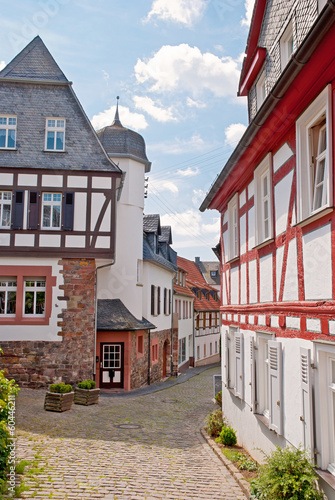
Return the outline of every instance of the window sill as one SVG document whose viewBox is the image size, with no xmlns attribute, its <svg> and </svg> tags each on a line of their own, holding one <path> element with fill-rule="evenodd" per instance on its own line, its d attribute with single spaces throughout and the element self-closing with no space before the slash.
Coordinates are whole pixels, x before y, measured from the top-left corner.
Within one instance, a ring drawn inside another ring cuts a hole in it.
<svg viewBox="0 0 335 500">
<path fill-rule="evenodd" d="M 136 283 L 136 286 L 143 287 L 143 284 L 139 283 Z"/>
<path fill-rule="evenodd" d="M 323 480 L 332 488 L 335 490 L 335 476 L 334 476 L 328 471 L 316 468 L 314 469 L 317 475 Z"/>
<path fill-rule="evenodd" d="M 298 227 L 303 227 L 317 220 L 322 217 L 327 215 L 333 212 L 334 208 L 332 207 L 327 207 L 311 215 L 303 220 L 299 221 L 294 225 Z"/>
<path fill-rule="evenodd" d="M 3 151 L 18 151 L 18 149 L 16 148 L 12 148 L 0 147 L 0 150 Z"/>
<path fill-rule="evenodd" d="M 239 254 L 238 256 L 236 256 L 226 261 L 228 262 L 225 263 L 230 264 L 231 264 L 239 260 L 240 258 Z"/>
<path fill-rule="evenodd" d="M 256 250 L 260 249 L 265 246 L 274 242 L 274 239 L 272 238 L 267 238 L 269 239 L 265 240 L 262 242 L 253 247 L 253 249 L 257 249 Z"/>
<path fill-rule="evenodd" d="M 41 151 L 44 153 L 64 153 L 68 154 L 68 151 L 64 150 L 47 150 L 45 149 Z"/>
</svg>

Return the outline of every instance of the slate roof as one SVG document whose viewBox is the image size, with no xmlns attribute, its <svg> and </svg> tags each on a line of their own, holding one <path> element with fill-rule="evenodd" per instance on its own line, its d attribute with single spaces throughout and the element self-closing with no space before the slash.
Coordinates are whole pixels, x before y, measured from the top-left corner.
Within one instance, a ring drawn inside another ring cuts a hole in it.
<svg viewBox="0 0 335 500">
<path fill-rule="evenodd" d="M 172 235 L 171 226 L 162 226 L 161 229 L 161 234 L 159 237 L 159 242 L 170 244 L 172 244 Z"/>
<path fill-rule="evenodd" d="M 216 261 L 198 261 L 200 262 L 196 263 L 207 283 L 211 285 L 220 285 L 221 283 L 220 268 L 220 263 Z M 212 278 L 211 273 L 212 271 L 216 271 L 216 276 Z"/>
<path fill-rule="evenodd" d="M 0 72 L 0 78 L 30 79 L 69 82 L 38 35 Z"/>
<path fill-rule="evenodd" d="M 157 327 L 144 318 L 141 320 L 136 319 L 124 305 L 120 299 L 98 299 L 97 312 L 97 329 L 101 331 L 130 331 L 151 329 L 155 329 Z"/>
<path fill-rule="evenodd" d="M 147 158 L 145 142 L 142 136 L 136 132 L 122 126 L 120 119 L 119 120 L 118 105 L 116 109 L 115 119 L 111 125 L 97 131 L 97 134 L 106 151 L 109 156 L 122 158 L 123 157 L 132 158 L 145 164 L 145 173 L 150 172 L 151 164 Z"/>
<path fill-rule="evenodd" d="M 59 170 L 94 171 L 113 172 L 121 175 L 121 171 L 114 162 L 110 160 L 73 90 L 71 84 L 66 78 L 39 36 L 37 37 L 0 72 L 0 114 L 12 114 L 17 116 L 17 127 L 16 150 L 0 150 L 0 168 L 5 168 Z M 66 119 L 65 140 L 65 152 L 44 151 L 46 121 L 47 117 L 61 117 Z"/>
<path fill-rule="evenodd" d="M 151 261 L 157 264 L 167 268 L 172 271 L 176 272 L 177 271 L 177 267 L 176 263 L 171 262 L 172 258 L 170 260 L 163 255 L 162 254 L 161 250 L 159 249 L 159 253 L 155 253 L 151 247 L 146 234 L 144 232 L 143 245 L 143 260 Z"/>
<path fill-rule="evenodd" d="M 147 215 L 143 215 L 143 230 L 148 233 L 153 232 L 157 232 L 158 235 L 161 235 L 160 216 L 159 214 L 151 214 Z"/>
</svg>

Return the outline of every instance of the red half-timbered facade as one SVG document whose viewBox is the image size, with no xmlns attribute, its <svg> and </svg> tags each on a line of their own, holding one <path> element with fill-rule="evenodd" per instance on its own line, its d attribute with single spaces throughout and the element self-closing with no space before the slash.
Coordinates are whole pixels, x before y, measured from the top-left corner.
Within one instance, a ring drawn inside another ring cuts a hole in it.
<svg viewBox="0 0 335 500">
<path fill-rule="evenodd" d="M 334 498 L 335 490 L 335 263 L 334 170 L 335 62 L 333 51 L 335 40 L 335 6 L 333 1 L 307 1 L 289 2 L 256 0 L 238 94 L 248 96 L 249 126 L 201 206 L 201 210 L 216 209 L 221 213 L 221 268 L 222 280 L 223 402 L 227 416 L 237 428 L 240 441 L 259 458 L 255 447 L 270 451 L 276 445 L 282 446 L 303 444 L 318 465 L 322 484 L 329 498 Z"/>
</svg>

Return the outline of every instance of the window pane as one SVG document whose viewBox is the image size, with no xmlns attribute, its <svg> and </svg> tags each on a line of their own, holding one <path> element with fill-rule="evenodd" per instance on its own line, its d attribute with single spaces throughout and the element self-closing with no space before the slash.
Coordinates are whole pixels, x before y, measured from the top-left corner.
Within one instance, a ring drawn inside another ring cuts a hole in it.
<svg viewBox="0 0 335 500">
<path fill-rule="evenodd" d="M 7 124 L 7 118 L 5 117 L 0 117 L 0 124 L 5 125 Z"/>
<path fill-rule="evenodd" d="M 3 291 L 0 291 L 0 314 L 4 314 L 5 312 L 5 293 L 7 292 Z"/>
<path fill-rule="evenodd" d="M 47 126 L 50 127 L 55 127 L 55 120 L 48 120 L 47 122 Z"/>
<path fill-rule="evenodd" d="M 14 130 L 8 130 L 8 134 L 7 147 L 12 148 L 16 147 L 15 146 L 15 139 L 16 131 Z"/>
<path fill-rule="evenodd" d="M 2 129 L 0 129 L 0 147 L 4 148 L 5 146 L 6 148 L 6 130 Z"/>
<path fill-rule="evenodd" d="M 48 131 L 47 134 L 47 149 L 49 150 L 53 150 L 54 148 L 54 139 L 55 133 L 51 131 Z"/>
<path fill-rule="evenodd" d="M 8 118 L 8 125 L 16 125 L 16 118 Z"/>
<path fill-rule="evenodd" d="M 51 207 L 47 205 L 46 204 L 43 208 L 43 227 L 50 227 L 51 223 Z"/>
<path fill-rule="evenodd" d="M 325 159 L 324 159 L 319 162 L 318 161 L 317 176 L 316 183 L 317 185 L 323 182 L 324 178 L 325 168 Z"/>
<path fill-rule="evenodd" d="M 3 205 L 2 209 L 1 226 L 4 227 L 9 227 L 10 225 L 10 221 L 11 205 L 6 205 Z"/>
<path fill-rule="evenodd" d="M 327 146 L 326 137 L 326 128 L 322 128 L 320 131 L 319 144 L 318 150 L 318 154 L 319 154 L 325 151 Z"/>
<path fill-rule="evenodd" d="M 53 210 L 52 227 L 55 228 L 59 228 L 60 226 L 60 206 L 55 206 L 54 205 Z"/>
<path fill-rule="evenodd" d="M 263 195 L 265 198 L 268 194 L 268 186 L 267 177 L 266 175 L 263 179 Z"/>
<path fill-rule="evenodd" d="M 11 200 L 11 193 L 9 192 L 3 192 L 2 195 L 2 199 L 5 200 Z M 1 200 L 1 195 L 0 198 Z"/>
<path fill-rule="evenodd" d="M 45 292 L 37 292 L 36 295 L 36 314 L 44 314 L 45 304 Z"/>
<path fill-rule="evenodd" d="M 63 150 L 64 148 L 64 132 L 57 132 L 56 135 L 56 149 L 59 150 Z"/>
<path fill-rule="evenodd" d="M 52 199 L 52 194 L 50 193 L 44 193 L 43 196 L 43 201 L 51 201 Z"/>
<path fill-rule="evenodd" d="M 64 128 L 65 122 L 64 120 L 57 120 L 57 127 Z"/>
<path fill-rule="evenodd" d="M 7 314 L 15 314 L 16 310 L 16 292 L 12 291 L 14 292 L 8 292 L 7 305 Z"/>
<path fill-rule="evenodd" d="M 56 193 L 58 194 L 53 194 L 53 201 L 61 201 L 61 194 L 60 194 Z"/>
<path fill-rule="evenodd" d="M 25 314 L 33 314 L 34 312 L 34 292 L 25 292 Z"/>
</svg>

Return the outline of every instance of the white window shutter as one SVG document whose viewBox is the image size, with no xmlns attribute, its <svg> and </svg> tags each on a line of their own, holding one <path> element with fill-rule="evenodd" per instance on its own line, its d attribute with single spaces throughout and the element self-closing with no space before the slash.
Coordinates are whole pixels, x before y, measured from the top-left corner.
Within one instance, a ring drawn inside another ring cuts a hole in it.
<svg viewBox="0 0 335 500">
<path fill-rule="evenodd" d="M 255 342 L 253 337 L 251 337 L 250 340 L 250 367 L 251 379 L 250 383 L 251 389 L 251 408 L 253 413 L 256 413 L 257 408 L 256 407 L 256 372 L 255 351 Z"/>
<path fill-rule="evenodd" d="M 283 408 L 282 385 L 282 343 L 274 341 L 268 341 L 269 355 L 269 404 L 270 418 L 269 427 L 280 435 L 283 433 Z"/>
<path fill-rule="evenodd" d="M 313 436 L 313 422 L 312 399 L 312 391 L 311 368 L 311 353 L 310 349 L 300 348 L 300 362 L 301 378 L 302 400 L 302 415 L 300 416 L 303 426 L 304 444 L 304 448 L 310 450 L 313 454 L 313 447 L 314 443 Z"/>
<path fill-rule="evenodd" d="M 243 400 L 244 398 L 244 379 L 243 346 L 243 336 L 240 332 L 236 332 L 234 336 L 234 343 L 235 365 L 235 395 Z"/>
<path fill-rule="evenodd" d="M 228 333 L 226 330 L 223 335 L 224 337 L 224 357 L 223 376 L 223 382 L 224 384 L 228 389 L 229 385 L 229 344 Z"/>
</svg>

